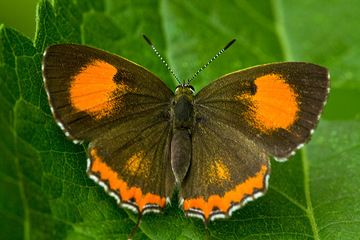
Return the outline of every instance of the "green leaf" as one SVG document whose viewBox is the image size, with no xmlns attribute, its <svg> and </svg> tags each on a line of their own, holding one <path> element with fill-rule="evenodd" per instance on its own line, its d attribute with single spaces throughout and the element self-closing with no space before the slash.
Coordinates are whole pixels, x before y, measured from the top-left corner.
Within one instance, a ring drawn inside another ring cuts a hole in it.
<svg viewBox="0 0 360 240">
<path fill-rule="evenodd" d="M 37 30 L 34 42 L 11 28 L 0 24 L 0 239 L 126 239 L 136 221 L 136 215 L 117 207 L 116 202 L 86 176 L 86 158 L 85 147 L 72 144 L 54 122 L 49 109 L 41 75 L 41 60 L 44 49 L 54 43 L 82 43 L 113 52 L 139 63 L 160 76 L 169 87 L 174 88 L 175 82 L 141 37 L 142 32 L 148 35 L 181 79 L 187 79 L 233 37 L 238 41 L 193 82 L 198 90 L 221 75 L 243 68 L 268 62 L 293 60 L 313 62 L 330 68 L 332 88 L 329 101 L 319 127 L 310 143 L 292 159 L 283 164 L 272 161 L 272 171 L 269 190 L 266 196 L 248 204 L 228 219 L 212 222 L 209 226 L 209 239 L 354 239 L 360 237 L 360 176 L 360 113 L 357 106 L 360 94 L 360 44 L 360 26 L 359 4 L 355 0 L 343 1 L 294 1 L 206 1 L 177 1 L 55 0 L 51 2 L 43 0 L 39 3 L 37 11 Z M 140 239 L 204 239 L 206 234 L 203 224 L 200 220 L 185 218 L 175 202 L 161 214 L 145 215 L 135 238 Z"/>
</svg>

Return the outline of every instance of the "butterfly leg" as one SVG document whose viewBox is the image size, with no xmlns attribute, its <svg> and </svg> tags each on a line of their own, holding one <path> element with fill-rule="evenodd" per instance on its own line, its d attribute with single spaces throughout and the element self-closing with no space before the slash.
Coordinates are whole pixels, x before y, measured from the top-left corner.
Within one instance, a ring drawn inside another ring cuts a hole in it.
<svg viewBox="0 0 360 240">
<path fill-rule="evenodd" d="M 136 224 L 132 229 L 129 235 L 128 236 L 128 240 L 131 240 L 135 234 L 139 227 L 143 214 L 141 213 L 139 213 L 138 216 L 137 222 Z"/>
</svg>

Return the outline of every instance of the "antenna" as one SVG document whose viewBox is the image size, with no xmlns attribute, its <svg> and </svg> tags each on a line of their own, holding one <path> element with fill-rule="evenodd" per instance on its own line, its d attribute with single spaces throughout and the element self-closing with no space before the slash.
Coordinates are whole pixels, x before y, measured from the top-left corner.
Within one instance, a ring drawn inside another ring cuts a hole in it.
<svg viewBox="0 0 360 240">
<path fill-rule="evenodd" d="M 228 49 L 236 40 L 237 39 L 234 39 L 232 40 L 223 48 L 217 53 L 204 65 L 187 81 L 187 85 L 189 85 L 192 80 L 201 72 L 211 63 L 218 57 Z"/>
<path fill-rule="evenodd" d="M 174 77 L 178 83 L 179 85 L 183 85 L 183 84 L 179 79 L 177 76 L 169 66 L 165 60 L 163 58 L 155 47 L 147 36 L 143 34 L 144 35 L 142 35 L 145 40 L 150 46 L 155 53 L 160 59 L 165 66 L 168 70 Z"/>
</svg>

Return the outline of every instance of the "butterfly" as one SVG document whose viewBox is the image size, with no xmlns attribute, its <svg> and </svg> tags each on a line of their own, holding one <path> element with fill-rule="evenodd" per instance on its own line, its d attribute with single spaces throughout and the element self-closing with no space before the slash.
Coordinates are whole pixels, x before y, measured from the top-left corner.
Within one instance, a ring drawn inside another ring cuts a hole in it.
<svg viewBox="0 0 360 240">
<path fill-rule="evenodd" d="M 149 212 L 160 212 L 169 201 L 175 189 L 179 188 L 179 201 L 186 216 L 198 217 L 205 221 L 227 217 L 250 201 L 263 195 L 267 191 L 270 172 L 270 156 L 280 161 L 285 160 L 308 141 L 318 121 L 329 92 L 329 74 L 326 68 L 311 63 L 297 62 L 286 62 L 261 65 L 234 72 L 221 77 L 196 93 L 190 81 L 235 41 L 230 42 L 188 81 L 180 81 L 168 66 L 149 39 L 144 36 L 148 43 L 180 83 L 173 92 L 158 77 L 144 68 L 126 59 L 101 50 L 82 45 L 68 44 L 52 45 L 45 50 L 43 60 L 43 77 L 51 111 L 57 123 L 68 137 L 76 143 L 89 142 L 87 174 L 111 195 L 121 207 L 129 208 L 141 216 Z"/>
</svg>

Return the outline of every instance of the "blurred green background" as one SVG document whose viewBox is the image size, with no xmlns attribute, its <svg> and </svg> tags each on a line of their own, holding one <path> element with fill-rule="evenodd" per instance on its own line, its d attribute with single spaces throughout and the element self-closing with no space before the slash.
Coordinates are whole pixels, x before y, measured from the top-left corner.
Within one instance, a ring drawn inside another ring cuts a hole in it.
<svg viewBox="0 0 360 240">
<path fill-rule="evenodd" d="M 28 37 L 33 38 L 35 31 L 36 21 L 35 23 L 36 5 L 39 0 L 13 0 L 9 1 L 5 0 L 0 0 L 0 23 L 3 23 L 16 29 L 28 36 Z"/>
</svg>

